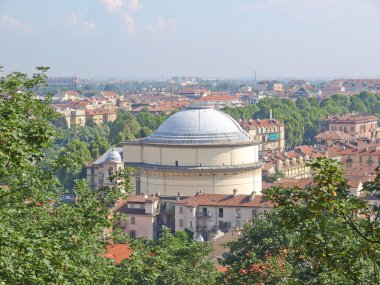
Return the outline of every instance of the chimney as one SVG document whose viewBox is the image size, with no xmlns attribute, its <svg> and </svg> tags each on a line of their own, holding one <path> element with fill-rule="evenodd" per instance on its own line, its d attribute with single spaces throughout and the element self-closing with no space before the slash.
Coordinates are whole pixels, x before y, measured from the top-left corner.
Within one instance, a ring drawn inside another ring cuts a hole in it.
<svg viewBox="0 0 380 285">
<path fill-rule="evenodd" d="M 181 195 L 181 193 L 179 192 L 177 192 L 177 196 L 180 197 Z"/>
<path fill-rule="evenodd" d="M 233 189 L 233 198 L 236 198 L 237 196 L 238 189 L 237 191 L 237 189 Z"/>
<path fill-rule="evenodd" d="M 255 191 L 252 191 L 251 195 L 250 193 L 249 201 L 253 201 L 254 197 L 255 197 L 256 193 Z"/>
</svg>

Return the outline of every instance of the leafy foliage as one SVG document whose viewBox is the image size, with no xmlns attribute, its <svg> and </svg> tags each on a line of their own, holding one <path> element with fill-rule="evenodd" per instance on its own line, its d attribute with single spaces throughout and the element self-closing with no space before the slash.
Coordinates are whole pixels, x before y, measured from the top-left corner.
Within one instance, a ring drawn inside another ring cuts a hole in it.
<svg viewBox="0 0 380 285">
<path fill-rule="evenodd" d="M 104 250 L 107 241 L 102 238 L 103 228 L 113 226 L 113 219 L 109 218 L 108 209 L 98 198 L 98 194 L 88 189 L 85 181 L 77 181 L 74 189 L 77 199 L 76 204 L 64 204 L 59 201 L 59 184 L 51 171 L 43 167 L 45 149 L 53 145 L 57 133 L 51 122 L 57 117 L 46 101 L 42 101 L 36 98 L 33 92 L 39 84 L 44 82 L 45 76 L 42 72 L 30 79 L 25 74 L 14 72 L 0 79 L 0 128 L 2 133 L 0 147 L 0 177 L 1 181 L 0 192 L 0 284 L 110 284 L 114 268 L 112 262 L 99 256 Z M 80 147 L 80 142 L 75 142 L 70 146 L 74 149 Z"/>
<path fill-rule="evenodd" d="M 115 284 L 137 284 L 141 285 L 145 284 L 150 285 L 156 284 L 165 285 L 177 284 L 181 285 L 192 284 L 198 285 L 209 284 L 216 284 L 216 278 L 217 274 L 214 264 L 210 261 L 206 259 L 210 249 L 208 245 L 204 243 L 200 243 L 188 237 L 185 232 L 179 232 L 175 235 L 171 234 L 169 229 L 164 229 L 158 241 L 138 240 L 132 242 L 132 247 L 134 251 L 132 257 L 123 261 L 114 280 Z"/>
<path fill-rule="evenodd" d="M 311 163 L 311 167 L 317 171 L 314 177 L 314 183 L 310 188 L 303 190 L 298 188 L 288 189 L 277 187 L 272 188 L 265 193 L 277 204 L 274 212 L 267 215 L 266 219 L 254 221 L 252 225 L 247 226 L 241 239 L 231 245 L 231 256 L 226 260 L 229 270 L 225 276 L 228 284 L 306 284 L 377 284 L 379 280 L 378 272 L 380 264 L 380 230 L 377 218 L 379 214 L 379 207 L 371 208 L 363 201 L 349 194 L 347 183 L 343 177 L 343 173 L 337 161 L 325 159 L 317 159 Z M 366 189 L 374 187 L 373 191 L 379 191 L 378 185 L 379 175 L 376 182 L 367 184 Z"/>
<path fill-rule="evenodd" d="M 351 112 L 363 112 L 375 115 L 380 119 L 380 94 L 374 94 L 363 92 L 359 94 L 351 97 L 340 95 L 335 95 L 319 103 L 315 98 L 307 98 L 301 97 L 294 101 L 290 99 L 268 98 L 261 100 L 255 105 L 251 105 L 239 108 L 225 108 L 225 112 L 229 114 L 236 119 L 246 119 L 269 118 L 269 110 L 273 109 L 273 116 L 281 121 L 285 124 L 285 134 L 286 144 L 289 146 L 299 145 L 303 143 L 310 144 L 313 140 L 318 131 L 318 120 L 326 115 L 341 114 Z"/>
</svg>

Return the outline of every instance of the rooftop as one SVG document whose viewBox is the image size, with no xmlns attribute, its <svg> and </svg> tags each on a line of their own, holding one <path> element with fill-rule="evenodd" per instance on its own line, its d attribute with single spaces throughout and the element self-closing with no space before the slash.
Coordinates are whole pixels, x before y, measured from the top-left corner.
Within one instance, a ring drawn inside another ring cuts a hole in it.
<svg viewBox="0 0 380 285">
<path fill-rule="evenodd" d="M 234 207 L 273 207 L 273 203 L 268 199 L 264 196 L 260 195 L 255 195 L 251 201 L 250 195 L 236 195 L 236 198 L 232 195 L 216 194 L 200 194 L 195 196 L 183 199 L 176 202 L 176 204 L 183 204 L 186 206 L 220 206 L 229 207 L 227 206 Z"/>
<path fill-rule="evenodd" d="M 247 132 L 245 132 L 235 120 L 228 115 L 207 105 L 193 105 L 184 108 L 182 111 L 176 113 L 163 122 L 159 128 L 151 135 L 143 140 L 143 142 L 153 143 L 172 144 L 199 145 L 200 144 L 215 144 L 236 143 L 253 141 Z"/>
</svg>

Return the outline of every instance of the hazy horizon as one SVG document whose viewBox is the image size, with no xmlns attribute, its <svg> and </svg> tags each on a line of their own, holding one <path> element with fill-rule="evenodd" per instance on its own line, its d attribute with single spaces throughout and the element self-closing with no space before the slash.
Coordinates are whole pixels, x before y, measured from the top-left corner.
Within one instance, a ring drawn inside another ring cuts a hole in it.
<svg viewBox="0 0 380 285">
<path fill-rule="evenodd" d="M 298 78 L 313 79 L 354 78 L 380 78 L 380 72 L 380 39 L 377 35 L 380 27 L 380 3 L 375 0 L 240 0 L 233 1 L 221 0 L 198 1 L 150 0 L 112 0 L 52 1 L 0 0 L 0 35 L 3 39 L 1 64 L 6 72 L 14 70 L 31 73 L 37 65 L 50 66 L 49 76 L 73 76 L 92 79 L 167 79 L 173 76 L 197 76 L 205 78 L 230 79 L 253 78 L 256 69 L 258 79 Z"/>
</svg>

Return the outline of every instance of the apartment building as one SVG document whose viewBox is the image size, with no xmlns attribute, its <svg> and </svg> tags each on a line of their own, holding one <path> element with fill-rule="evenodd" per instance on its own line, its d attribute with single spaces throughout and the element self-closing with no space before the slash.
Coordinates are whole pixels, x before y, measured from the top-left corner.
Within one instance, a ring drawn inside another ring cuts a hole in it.
<svg viewBox="0 0 380 285">
<path fill-rule="evenodd" d="M 241 121 L 239 122 L 242 128 L 248 132 L 252 138 L 260 142 L 259 147 L 259 152 L 267 151 L 272 150 L 276 150 L 283 151 L 285 147 L 285 129 L 284 124 L 280 121 L 276 119 L 252 119 L 248 121 Z"/>
<path fill-rule="evenodd" d="M 234 189 L 230 195 L 220 194 L 208 194 L 198 193 L 197 195 L 187 198 L 181 200 L 178 196 L 175 205 L 175 231 L 186 230 L 191 231 L 194 235 L 195 239 L 211 240 L 216 237 L 228 232 L 233 229 L 242 228 L 246 223 L 250 223 L 254 219 L 259 218 L 264 212 L 272 210 L 273 203 L 261 195 L 257 195 L 253 191 L 251 195 L 238 195 L 238 190 Z"/>
<path fill-rule="evenodd" d="M 377 135 L 378 121 L 377 117 L 369 114 L 363 113 L 348 113 L 348 114 L 328 116 L 319 120 L 319 128 L 320 132 L 331 131 L 340 131 L 346 133 L 350 135 L 355 139 L 360 138 L 375 139 Z"/>
</svg>

